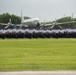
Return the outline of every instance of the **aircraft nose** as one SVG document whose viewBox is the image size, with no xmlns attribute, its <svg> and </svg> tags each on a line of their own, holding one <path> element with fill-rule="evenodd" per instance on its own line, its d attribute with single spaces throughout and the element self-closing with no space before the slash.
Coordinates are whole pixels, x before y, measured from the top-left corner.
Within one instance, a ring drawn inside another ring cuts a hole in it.
<svg viewBox="0 0 76 75">
<path fill-rule="evenodd" d="M 40 26 L 40 23 L 38 21 L 37 26 Z"/>
</svg>

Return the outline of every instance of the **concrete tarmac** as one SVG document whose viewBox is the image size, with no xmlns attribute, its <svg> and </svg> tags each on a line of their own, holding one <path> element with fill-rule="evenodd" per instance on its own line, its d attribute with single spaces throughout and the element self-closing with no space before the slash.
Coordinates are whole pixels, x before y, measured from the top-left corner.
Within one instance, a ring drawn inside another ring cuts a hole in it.
<svg viewBox="0 0 76 75">
<path fill-rule="evenodd" d="M 76 75 L 76 71 L 20 71 L 18 72 L 0 72 L 0 75 Z"/>
</svg>

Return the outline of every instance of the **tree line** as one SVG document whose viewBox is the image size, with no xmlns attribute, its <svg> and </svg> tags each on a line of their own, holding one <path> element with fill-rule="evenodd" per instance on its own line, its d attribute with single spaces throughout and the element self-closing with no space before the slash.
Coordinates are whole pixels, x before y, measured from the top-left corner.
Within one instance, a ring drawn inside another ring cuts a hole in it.
<svg viewBox="0 0 76 75">
<path fill-rule="evenodd" d="M 9 21 L 9 19 L 11 19 L 11 23 L 16 24 L 22 23 L 21 22 L 21 17 L 19 16 L 13 15 L 15 14 L 10 15 L 9 13 L 2 13 L 4 14 L 0 14 L 0 23 L 8 23 Z"/>
</svg>

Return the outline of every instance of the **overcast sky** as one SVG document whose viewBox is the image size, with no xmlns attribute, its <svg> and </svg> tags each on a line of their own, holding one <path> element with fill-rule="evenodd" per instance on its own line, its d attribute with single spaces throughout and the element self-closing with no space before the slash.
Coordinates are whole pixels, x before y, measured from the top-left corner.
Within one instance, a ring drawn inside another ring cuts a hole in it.
<svg viewBox="0 0 76 75">
<path fill-rule="evenodd" d="M 42 21 L 45 21 L 43 20 L 48 21 L 52 21 L 56 19 L 58 19 L 64 16 L 65 14 L 65 16 L 69 16 L 73 15 L 71 14 L 74 13 L 73 16 L 74 17 L 76 17 L 76 0 L 0 0 L 0 14 L 8 12 L 8 13 L 13 14 L 20 16 L 21 14 L 21 9 L 23 13 L 23 16 L 28 16 L 34 18 L 38 18 Z"/>
</svg>

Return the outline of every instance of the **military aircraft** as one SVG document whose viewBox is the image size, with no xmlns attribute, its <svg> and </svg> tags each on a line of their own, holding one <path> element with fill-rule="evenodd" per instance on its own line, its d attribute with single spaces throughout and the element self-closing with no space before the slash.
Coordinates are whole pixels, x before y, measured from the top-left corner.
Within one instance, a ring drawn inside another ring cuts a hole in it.
<svg viewBox="0 0 76 75">
<path fill-rule="evenodd" d="M 6 29 L 6 28 L 11 27 L 16 27 L 16 26 L 20 28 L 25 27 L 39 27 L 40 25 L 39 19 L 37 18 L 31 18 L 29 19 L 23 20 L 22 19 L 21 24 L 13 24 L 11 23 L 11 19 L 8 20 L 10 21 L 6 24 L 4 23 L 0 23 L 0 27 L 1 26 Z"/>
</svg>

